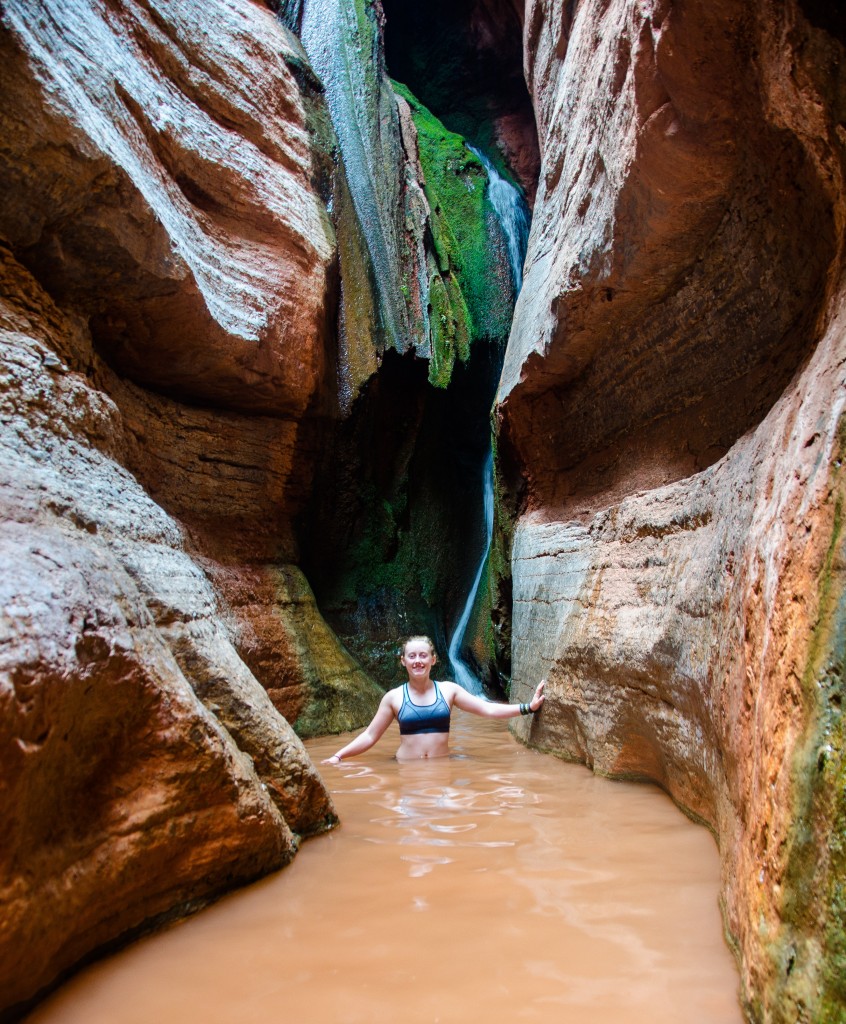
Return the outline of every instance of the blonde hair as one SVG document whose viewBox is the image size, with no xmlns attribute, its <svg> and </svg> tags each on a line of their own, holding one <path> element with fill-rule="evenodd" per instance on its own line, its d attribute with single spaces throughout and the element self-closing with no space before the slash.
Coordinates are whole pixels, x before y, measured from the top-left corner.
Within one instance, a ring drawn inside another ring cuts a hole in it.
<svg viewBox="0 0 846 1024">
<path fill-rule="evenodd" d="M 426 643 L 429 647 L 432 655 L 436 657 L 436 651 L 434 643 L 429 636 L 420 634 L 406 636 L 401 642 L 400 647 L 400 655 L 404 658 L 408 644 L 414 641 L 421 641 Z"/>
</svg>

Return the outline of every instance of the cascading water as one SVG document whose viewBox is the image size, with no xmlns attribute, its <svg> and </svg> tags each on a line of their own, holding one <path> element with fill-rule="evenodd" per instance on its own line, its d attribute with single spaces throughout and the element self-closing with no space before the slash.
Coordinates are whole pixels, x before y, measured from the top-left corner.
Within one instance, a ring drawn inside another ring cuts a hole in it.
<svg viewBox="0 0 846 1024">
<path fill-rule="evenodd" d="M 467 146 L 484 166 L 488 176 L 488 196 L 496 214 L 505 237 L 509 261 L 515 293 L 515 300 L 522 286 L 524 261 L 527 248 L 530 223 L 530 213 L 526 203 L 519 191 L 512 184 L 502 177 L 484 153 L 472 146 Z"/>
<path fill-rule="evenodd" d="M 479 588 L 489 552 L 492 537 L 494 505 L 493 470 L 493 461 L 492 452 L 488 449 L 483 474 L 484 513 L 486 540 L 483 554 L 461 616 L 454 631 L 448 650 L 449 659 L 453 666 L 454 680 L 470 692 L 479 695 L 483 694 L 480 681 L 469 669 L 460 656 L 460 652 L 466 630 Z"/>
<path fill-rule="evenodd" d="M 488 196 L 501 226 L 505 239 L 514 288 L 515 301 L 522 285 L 524 260 L 527 247 L 530 223 L 530 214 L 524 199 L 518 190 L 500 175 L 489 159 L 473 146 L 467 146 L 485 167 L 488 177 Z M 476 599 L 492 542 L 494 503 L 493 458 L 489 447 L 486 455 L 483 474 L 483 501 L 486 540 L 480 562 L 463 610 L 449 643 L 448 656 L 453 668 L 454 680 L 470 692 L 479 695 L 483 693 L 481 682 L 467 666 L 460 655 L 467 627 Z"/>
</svg>

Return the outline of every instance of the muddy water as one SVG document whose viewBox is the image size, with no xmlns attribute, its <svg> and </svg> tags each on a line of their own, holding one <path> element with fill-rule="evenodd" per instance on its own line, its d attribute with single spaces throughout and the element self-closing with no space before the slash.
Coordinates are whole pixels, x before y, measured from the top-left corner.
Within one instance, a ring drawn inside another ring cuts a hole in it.
<svg viewBox="0 0 846 1024">
<path fill-rule="evenodd" d="M 722 938 L 717 902 L 719 857 L 708 831 L 689 822 L 661 792 L 651 787 L 609 782 L 516 745 L 503 725 L 458 715 L 451 758 L 403 765 L 391 760 L 397 737 L 392 733 L 359 761 L 324 770 L 344 823 L 338 831 L 307 843 L 289 869 L 233 895 L 164 934 L 147 939 L 81 973 L 29 1018 L 38 1024 L 186 1024 L 246 1024 L 295 1021 L 316 1024 L 391 1022 L 564 1022 L 576 1024 L 741 1024 L 735 966 Z M 339 748 L 337 738 L 308 744 L 316 760 Z"/>
</svg>

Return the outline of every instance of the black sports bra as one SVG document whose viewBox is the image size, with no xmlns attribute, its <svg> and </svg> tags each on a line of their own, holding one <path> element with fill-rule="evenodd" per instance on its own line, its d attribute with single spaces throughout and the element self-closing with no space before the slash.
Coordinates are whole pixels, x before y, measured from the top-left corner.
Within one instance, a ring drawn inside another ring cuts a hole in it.
<svg viewBox="0 0 846 1024">
<path fill-rule="evenodd" d="M 436 696 L 434 703 L 426 705 L 417 705 L 412 702 L 408 690 L 408 684 L 404 684 L 403 691 L 403 703 L 397 716 L 401 735 L 410 735 L 428 733 L 448 733 L 450 729 L 450 709 L 437 684 L 433 680 Z"/>
</svg>

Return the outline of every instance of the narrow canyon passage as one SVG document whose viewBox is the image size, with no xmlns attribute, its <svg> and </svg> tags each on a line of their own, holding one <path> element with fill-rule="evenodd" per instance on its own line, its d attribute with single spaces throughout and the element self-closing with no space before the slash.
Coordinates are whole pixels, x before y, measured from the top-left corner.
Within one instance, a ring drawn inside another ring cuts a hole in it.
<svg viewBox="0 0 846 1024">
<path fill-rule="evenodd" d="M 164 934 L 149 938 L 82 972 L 29 1017 L 31 1024 L 144 1024 L 203 1020 L 209 1024 L 263 1021 L 372 1022 L 566 1021 L 570 1024 L 740 1024 L 735 965 L 722 937 L 718 905 L 718 855 L 711 834 L 687 820 L 663 793 L 651 786 L 611 782 L 516 744 L 502 724 L 459 715 L 454 725 L 453 758 L 439 762 L 399 764 L 392 757 L 396 737 L 389 733 L 370 754 L 339 769 L 323 769 L 343 823 L 335 832 L 307 843 L 289 869 L 235 894 Z M 315 761 L 337 749 L 337 736 L 309 743 Z"/>
<path fill-rule="evenodd" d="M 846 24 L 818 0 L 302 0 L 5 0 L 0 6 L 0 572 L 0 1020 L 272 1020 L 639 1021 L 846 1024 Z M 431 635 L 443 675 L 457 679 L 462 662 L 486 693 L 524 702 L 547 679 L 543 713 L 504 725 L 456 724 L 457 758 L 439 765 L 398 766 L 389 740 L 356 765 L 319 769 L 339 740 L 303 742 L 364 727 L 401 675 L 397 639 Z M 191 920 L 92 965 L 89 958 L 184 914 Z M 569 760 L 608 778 L 651 779 L 665 791 L 601 782 Z M 494 457 L 483 516 L 483 465 Z"/>
</svg>

